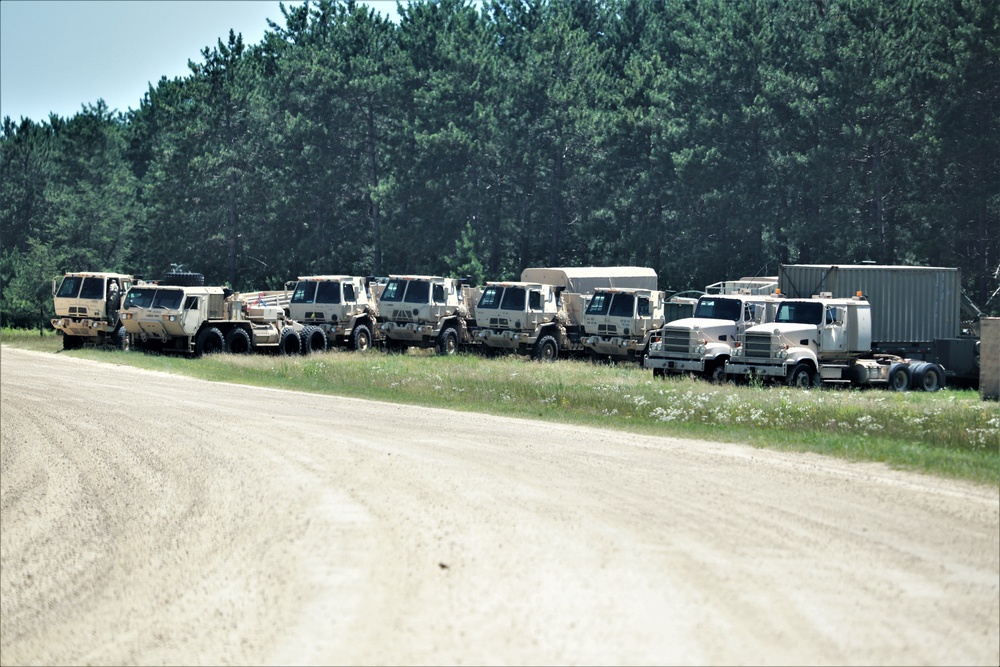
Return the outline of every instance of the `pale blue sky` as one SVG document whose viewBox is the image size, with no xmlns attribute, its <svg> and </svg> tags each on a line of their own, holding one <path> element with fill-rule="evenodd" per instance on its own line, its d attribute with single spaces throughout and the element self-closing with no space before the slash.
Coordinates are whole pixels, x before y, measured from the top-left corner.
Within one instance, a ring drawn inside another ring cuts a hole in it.
<svg viewBox="0 0 1000 667">
<path fill-rule="evenodd" d="M 36 121 L 47 120 L 51 112 L 67 118 L 80 111 L 82 105 L 104 99 L 110 109 L 122 111 L 137 107 L 150 83 L 156 84 L 162 76 L 172 78 L 189 74 L 188 60 L 201 61 L 201 49 L 226 39 L 231 28 L 242 35 L 246 45 L 261 42 L 269 18 L 281 26 L 283 22 L 278 0 L 174 0 L 164 1 L 142 0 L 1 0 L 0 5 L 0 118 L 9 116 L 17 122 L 23 116 Z M 395 17 L 396 0 L 367 0 L 377 11 Z M 285 6 L 302 4 L 297 0 L 291 0 Z"/>
</svg>

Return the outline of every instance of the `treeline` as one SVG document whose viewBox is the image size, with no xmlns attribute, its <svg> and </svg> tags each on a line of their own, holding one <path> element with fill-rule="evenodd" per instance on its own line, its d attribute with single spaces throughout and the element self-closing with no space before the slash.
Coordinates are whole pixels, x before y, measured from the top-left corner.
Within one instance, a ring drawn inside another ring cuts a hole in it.
<svg viewBox="0 0 1000 667">
<path fill-rule="evenodd" d="M 121 270 L 156 278 L 176 264 L 238 289 L 275 288 L 299 275 L 415 273 L 470 275 L 478 281 L 515 278 L 525 266 L 634 264 L 656 268 L 663 288 L 684 289 L 745 275 L 775 275 L 778 263 L 906 263 L 960 267 L 972 300 L 996 310 L 1000 241 L 1000 2 L 976 0 L 885 1 L 881 0 L 439 0 L 416 0 L 398 8 L 398 23 L 352 1 L 315 2 L 284 9 L 284 17 L 254 46 L 233 34 L 204 50 L 185 78 L 159 80 L 129 113 L 112 113 L 101 101 L 68 118 L 52 116 L 45 122 L 3 120 L 0 275 L 4 324 L 33 324 L 48 316 L 51 277 L 68 270 Z"/>
</svg>

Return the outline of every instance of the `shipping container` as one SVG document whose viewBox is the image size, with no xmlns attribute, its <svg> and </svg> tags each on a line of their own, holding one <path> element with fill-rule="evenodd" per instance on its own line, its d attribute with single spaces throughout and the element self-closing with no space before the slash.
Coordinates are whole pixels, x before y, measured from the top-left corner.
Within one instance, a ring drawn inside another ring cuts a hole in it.
<svg viewBox="0 0 1000 667">
<path fill-rule="evenodd" d="M 961 333 L 961 276 L 958 268 L 869 265 L 781 265 L 779 275 L 778 286 L 782 294 L 791 298 L 807 298 L 823 293 L 829 293 L 834 298 L 850 298 L 860 291 L 872 306 L 872 340 L 888 344 L 912 344 L 959 337 Z"/>
</svg>

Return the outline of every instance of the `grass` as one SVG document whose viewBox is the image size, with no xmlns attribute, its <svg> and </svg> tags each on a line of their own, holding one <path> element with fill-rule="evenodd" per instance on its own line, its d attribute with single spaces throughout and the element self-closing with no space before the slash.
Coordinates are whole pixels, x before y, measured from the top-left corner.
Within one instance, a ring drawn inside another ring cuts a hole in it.
<svg viewBox="0 0 1000 667">
<path fill-rule="evenodd" d="M 0 343 L 220 381 L 594 426 L 650 434 L 709 439 L 774 449 L 815 452 L 851 460 L 884 462 L 894 467 L 1000 486 L 1000 404 L 982 401 L 976 391 L 947 389 L 938 393 L 827 389 L 806 391 L 779 387 L 713 385 L 688 377 L 654 380 L 651 373 L 633 365 L 597 365 L 568 361 L 542 365 L 517 357 L 489 359 L 472 354 L 438 358 L 430 354 L 386 355 L 376 350 L 366 355 L 337 351 L 303 357 L 218 355 L 196 359 L 95 349 L 61 352 L 61 339 L 49 333 L 0 330 Z"/>
</svg>

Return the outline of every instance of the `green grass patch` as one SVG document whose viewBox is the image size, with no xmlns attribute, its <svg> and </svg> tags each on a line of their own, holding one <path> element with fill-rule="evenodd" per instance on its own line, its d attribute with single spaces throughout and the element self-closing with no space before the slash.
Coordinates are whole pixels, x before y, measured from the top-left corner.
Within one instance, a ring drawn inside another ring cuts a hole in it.
<svg viewBox="0 0 1000 667">
<path fill-rule="evenodd" d="M 652 374 L 634 365 L 599 365 L 571 361 L 543 364 L 516 357 L 488 359 L 473 354 L 442 358 L 422 352 L 394 356 L 375 351 L 365 355 L 339 351 L 300 357 L 216 355 L 200 359 L 96 349 L 61 352 L 61 340 L 55 335 L 0 330 L 0 343 L 219 381 L 603 427 L 647 434 L 709 439 L 775 449 L 813 452 L 859 461 L 880 461 L 895 467 L 1000 486 L 1000 404 L 982 401 L 976 391 L 948 389 L 937 393 L 837 389 L 797 390 L 783 387 L 716 385 L 689 378 L 652 379 Z"/>
</svg>

